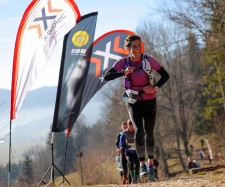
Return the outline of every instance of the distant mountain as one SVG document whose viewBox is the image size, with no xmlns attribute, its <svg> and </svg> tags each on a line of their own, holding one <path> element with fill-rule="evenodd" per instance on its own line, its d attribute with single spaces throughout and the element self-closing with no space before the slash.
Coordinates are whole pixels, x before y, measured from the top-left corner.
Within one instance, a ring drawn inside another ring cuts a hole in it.
<svg viewBox="0 0 225 187">
<path fill-rule="evenodd" d="M 10 96 L 11 98 L 10 93 L 10 91 L 6 89 L 0 89 L 0 117 L 2 113 L 5 112 L 9 111 L 10 101 Z"/>
<path fill-rule="evenodd" d="M 14 162 L 20 160 L 22 155 L 30 146 L 35 145 L 45 145 L 47 140 L 48 133 L 50 132 L 51 126 L 53 120 L 55 103 L 56 97 L 57 87 L 44 87 L 33 90 L 31 90 L 26 97 L 17 118 L 12 121 L 12 145 Z M 0 164 L 4 164 L 8 161 L 7 156 L 8 158 L 9 128 L 10 99 L 10 90 L 0 89 L 0 141 L 2 140 L 5 142 L 0 144 L 1 153 L 0 158 Z M 86 106 L 81 114 L 85 118 L 88 125 L 95 123 L 100 117 L 100 111 L 101 103 L 98 99 L 93 98 Z"/>
<path fill-rule="evenodd" d="M 37 107 L 41 106 L 54 105 L 56 97 L 57 88 L 56 86 L 54 87 L 44 87 L 37 89 L 29 91 L 25 99 L 21 109 L 26 109 L 32 107 Z M 8 110 L 10 105 L 10 100 L 11 94 L 10 90 L 4 89 L 0 89 L 0 108 L 1 110 L 1 105 L 5 105 L 8 106 Z"/>
<path fill-rule="evenodd" d="M 23 106 L 24 108 L 28 108 L 36 106 L 38 107 L 41 106 L 45 106 L 49 105 L 54 106 L 55 104 L 57 88 L 56 86 L 54 87 L 44 87 L 30 91 L 25 99 Z"/>
<path fill-rule="evenodd" d="M 22 106 L 18 115 L 19 116 L 23 111 L 30 110 L 30 108 L 38 108 L 49 107 L 54 108 L 55 106 L 57 88 L 58 87 L 55 86 L 51 87 L 43 87 L 33 90 L 29 91 L 27 95 Z M 11 94 L 10 90 L 4 89 L 0 89 L 0 118 L 2 115 L 2 113 L 9 113 L 10 109 L 10 100 Z M 99 113 L 96 109 L 96 105 L 100 106 L 102 103 L 94 97 L 93 97 L 84 109 L 82 113 L 84 113 L 88 114 L 88 116 L 94 120 L 90 120 L 95 122 L 98 117 Z M 91 111 L 93 107 L 95 107 L 95 111 L 96 113 L 91 112 Z"/>
</svg>

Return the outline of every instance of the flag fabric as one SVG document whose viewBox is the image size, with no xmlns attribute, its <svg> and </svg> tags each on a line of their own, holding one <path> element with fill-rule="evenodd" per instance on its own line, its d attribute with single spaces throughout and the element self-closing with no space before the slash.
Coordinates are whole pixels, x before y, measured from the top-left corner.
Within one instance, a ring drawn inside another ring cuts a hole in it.
<svg viewBox="0 0 225 187">
<path fill-rule="evenodd" d="M 89 67 L 89 61 L 91 54 L 92 50 L 92 46 L 94 39 L 96 25 L 97 19 L 97 12 L 93 12 L 84 16 L 82 16 L 80 20 L 70 32 L 65 36 L 64 41 L 60 69 L 58 87 L 54 115 L 53 119 L 52 132 L 59 132 L 64 131 L 66 128 L 68 136 L 73 123 L 79 114 L 82 95 L 84 86 L 86 81 L 86 77 L 88 73 Z"/>
<path fill-rule="evenodd" d="M 67 69 L 75 68 L 73 71 L 73 79 L 67 80 L 68 82 L 63 83 L 62 87 L 66 88 L 65 93 L 61 95 L 62 100 L 55 111 L 55 114 L 53 124 L 53 132 L 59 132 L 64 130 L 68 128 L 71 130 L 79 115 L 83 109 L 89 101 L 106 82 L 103 77 L 106 70 L 112 66 L 114 62 L 122 57 L 127 55 L 126 51 L 123 47 L 124 41 L 127 36 L 134 33 L 130 31 L 126 30 L 116 30 L 107 33 L 101 36 L 93 43 L 92 48 L 91 58 L 88 59 L 88 61 L 80 63 L 75 61 L 73 62 L 77 64 L 67 65 Z M 68 53 L 73 50 L 68 49 Z M 77 27 L 79 23 L 75 26 Z M 75 51 L 79 49 L 74 49 Z"/>
<path fill-rule="evenodd" d="M 16 114 L 19 110 L 25 98 L 37 76 L 40 71 L 44 66 L 48 60 L 54 49 L 58 41 L 73 28 L 76 23 L 76 21 L 80 19 L 80 13 L 78 8 L 74 1 L 75 0 L 33 0 L 28 7 L 27 7 L 21 20 L 17 34 L 14 51 L 13 67 L 12 74 L 11 97 L 11 107 L 10 116 L 11 120 L 16 118 Z"/>
</svg>

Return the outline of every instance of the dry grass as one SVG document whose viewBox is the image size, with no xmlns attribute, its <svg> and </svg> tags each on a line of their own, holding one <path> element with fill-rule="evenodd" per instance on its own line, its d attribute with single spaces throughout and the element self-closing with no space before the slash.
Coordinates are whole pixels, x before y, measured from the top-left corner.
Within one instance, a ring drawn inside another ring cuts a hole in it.
<svg viewBox="0 0 225 187">
<path fill-rule="evenodd" d="M 75 164 L 77 171 L 66 176 L 71 185 L 64 184 L 64 186 L 81 186 L 85 187 L 86 186 L 115 186 L 121 184 L 120 177 L 119 173 L 116 168 L 115 157 L 115 152 L 113 152 L 109 149 L 101 147 L 96 149 L 95 149 L 90 152 L 84 154 L 82 158 L 82 166 L 83 186 L 82 184 L 81 172 L 81 168 L 79 162 Z M 173 178 L 168 181 L 162 181 L 164 186 L 168 186 L 167 183 L 172 185 L 171 181 L 175 181 L 174 182 L 174 185 L 179 182 L 181 178 L 187 178 L 187 181 L 194 184 L 192 187 L 202 182 L 207 186 L 214 184 L 213 186 L 225 186 L 225 170 L 221 169 L 209 172 L 200 172 L 196 174 L 190 175 L 182 173 L 177 173 L 179 171 L 182 171 L 182 169 L 177 158 L 173 157 L 175 158 L 168 160 L 168 165 L 169 163 L 171 173 L 175 172 L 178 174 Z M 198 163 L 200 163 L 200 167 L 205 167 L 209 166 L 208 160 L 204 160 L 203 162 L 200 162 L 198 153 L 200 147 L 201 147 L 200 143 L 200 139 L 205 137 L 194 136 L 192 138 L 191 142 L 194 146 L 195 150 L 193 154 L 193 159 L 196 159 Z M 56 180 L 58 185 L 62 182 L 62 178 Z M 220 156 L 219 161 L 221 162 L 218 164 L 225 164 Z M 212 165 L 217 164 L 213 160 Z M 160 185 L 160 182 L 156 184 Z M 207 185 L 205 183 L 210 183 Z M 206 145 L 203 146 L 206 147 Z"/>
<path fill-rule="evenodd" d="M 81 159 L 81 163 L 79 159 L 75 165 L 77 169 L 77 171 L 68 175 L 65 176 L 68 181 L 70 182 L 71 186 L 80 186 L 84 185 L 115 184 L 120 184 L 120 177 L 119 172 L 116 168 L 115 153 L 112 153 L 110 150 L 108 151 L 102 147 L 100 148 L 85 154 L 84 155 Z M 58 185 L 63 181 L 62 177 L 60 177 L 56 179 L 56 184 L 59 184 Z M 104 149 L 104 154 L 100 152 Z M 65 187 L 66 183 L 66 181 L 64 185 Z"/>
<path fill-rule="evenodd" d="M 224 184 L 225 187 L 225 170 L 223 169 L 219 169 L 211 172 L 202 172 L 199 174 L 195 176 L 199 176 L 200 175 L 204 177 L 202 178 L 211 182 L 214 182 L 214 184 Z"/>
</svg>

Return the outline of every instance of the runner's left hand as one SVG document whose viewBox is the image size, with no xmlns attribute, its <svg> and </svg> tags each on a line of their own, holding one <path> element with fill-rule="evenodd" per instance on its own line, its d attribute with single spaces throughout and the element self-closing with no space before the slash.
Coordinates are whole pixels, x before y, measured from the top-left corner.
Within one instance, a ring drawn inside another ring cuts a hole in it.
<svg viewBox="0 0 225 187">
<path fill-rule="evenodd" d="M 143 91 L 147 94 L 151 94 L 156 92 L 154 87 L 151 85 L 146 85 L 148 86 L 143 87 Z"/>
</svg>

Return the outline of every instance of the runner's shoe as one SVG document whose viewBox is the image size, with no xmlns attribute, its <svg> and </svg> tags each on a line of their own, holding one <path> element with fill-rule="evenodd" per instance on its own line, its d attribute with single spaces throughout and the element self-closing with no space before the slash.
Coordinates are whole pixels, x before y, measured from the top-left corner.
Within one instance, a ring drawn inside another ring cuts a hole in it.
<svg viewBox="0 0 225 187">
<path fill-rule="evenodd" d="M 148 172 L 147 173 L 147 168 L 145 164 L 141 164 L 140 169 L 140 177 L 143 178 L 141 177 L 146 177 Z"/>
<path fill-rule="evenodd" d="M 147 162 L 149 163 L 147 163 L 148 169 L 148 180 L 151 181 L 155 181 L 155 174 L 154 167 L 154 163 Z"/>
<path fill-rule="evenodd" d="M 126 176 L 123 176 L 122 180 L 122 184 L 125 184 L 123 185 L 127 184 L 127 180 Z"/>
</svg>

